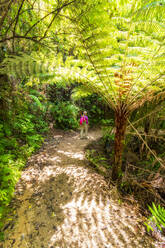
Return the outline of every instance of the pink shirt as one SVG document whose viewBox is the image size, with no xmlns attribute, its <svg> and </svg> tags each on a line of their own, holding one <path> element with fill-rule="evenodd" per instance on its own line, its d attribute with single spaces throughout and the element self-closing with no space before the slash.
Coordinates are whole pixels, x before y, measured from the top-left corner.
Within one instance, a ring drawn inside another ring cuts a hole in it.
<svg viewBox="0 0 165 248">
<path fill-rule="evenodd" d="M 88 117 L 86 116 L 81 116 L 80 119 L 80 124 L 81 126 L 84 121 L 85 121 L 87 125 L 88 123 Z"/>
</svg>

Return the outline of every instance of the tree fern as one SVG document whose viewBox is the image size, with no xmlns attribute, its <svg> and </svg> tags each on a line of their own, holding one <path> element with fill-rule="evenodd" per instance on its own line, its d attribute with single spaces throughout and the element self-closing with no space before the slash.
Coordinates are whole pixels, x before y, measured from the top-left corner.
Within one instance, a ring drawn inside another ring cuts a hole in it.
<svg viewBox="0 0 165 248">
<path fill-rule="evenodd" d="M 54 75 L 56 81 L 60 81 L 62 77 L 71 80 L 76 80 L 82 83 L 91 90 L 100 94 L 109 106 L 114 109 L 116 130 L 115 141 L 115 158 L 113 170 L 113 178 L 116 179 L 122 174 L 121 169 L 123 147 L 127 124 L 130 113 L 141 106 L 146 102 L 150 102 L 158 96 L 164 96 L 165 86 L 164 88 L 165 73 L 164 69 L 165 59 L 165 47 L 164 38 L 165 28 L 164 24 L 165 16 L 165 1 L 149 1 L 146 5 L 146 1 L 141 0 L 133 1 L 129 0 L 123 1 L 122 0 L 102 1 L 97 0 L 93 1 L 86 0 L 73 2 L 72 5 L 64 9 L 62 15 L 65 19 L 65 23 L 71 36 L 70 37 L 75 46 L 74 53 L 79 57 L 78 61 L 74 58 L 66 61 L 55 59 L 50 62 L 49 66 L 45 66 L 43 60 L 37 61 L 25 56 L 7 59 L 3 63 L 1 67 L 1 72 L 6 72 L 17 75 L 39 75 L 47 70 L 49 75 Z M 80 60 L 84 61 L 81 66 Z M 20 66 L 20 70 L 16 69 Z"/>
<path fill-rule="evenodd" d="M 151 2 L 147 5 L 141 1 L 133 2 L 129 1 L 104 1 L 104 4 L 96 1 L 85 15 L 80 15 L 81 10 L 75 7 L 75 12 L 78 17 L 74 23 L 78 41 L 81 45 L 83 58 L 89 61 L 93 70 L 96 75 L 96 79 L 93 83 L 94 87 L 97 85 L 98 92 L 103 95 L 110 106 L 114 109 L 116 118 L 115 125 L 116 125 L 115 148 L 115 165 L 113 171 L 113 178 L 116 179 L 121 173 L 121 167 L 123 144 L 127 124 L 127 120 L 131 112 L 136 109 L 147 101 L 151 101 L 156 95 L 164 90 L 164 84 L 165 74 L 163 69 L 165 48 L 164 43 L 164 32 L 158 31 L 165 31 L 162 20 L 165 20 L 164 4 L 159 1 Z M 144 23 L 149 24 L 154 19 L 154 25 L 144 25 Z M 139 18 L 140 15 L 144 15 L 143 18 Z"/>
</svg>

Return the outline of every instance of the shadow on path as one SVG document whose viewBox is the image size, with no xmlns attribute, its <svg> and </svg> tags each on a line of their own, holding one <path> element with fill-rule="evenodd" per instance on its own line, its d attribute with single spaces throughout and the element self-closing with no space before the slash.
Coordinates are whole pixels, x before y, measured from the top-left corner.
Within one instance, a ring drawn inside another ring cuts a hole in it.
<svg viewBox="0 0 165 248">
<path fill-rule="evenodd" d="M 132 205 L 120 204 L 116 189 L 113 187 L 109 189 L 103 177 L 95 172 L 87 166 L 87 162 L 84 156 L 84 147 L 92 140 L 99 137 L 100 132 L 96 131 L 91 131 L 89 140 L 80 140 L 77 133 L 64 133 L 56 134 L 50 143 L 48 142 L 40 152 L 32 157 L 28 162 L 28 166 L 23 173 L 20 181 L 17 186 L 16 195 L 16 199 L 12 201 L 14 210 L 6 224 L 5 237 L 3 248 L 24 248 L 28 247 L 33 248 L 113 248 L 147 248 L 155 247 L 153 240 L 146 235 L 145 230 L 142 224 L 142 219 L 135 206 Z"/>
</svg>

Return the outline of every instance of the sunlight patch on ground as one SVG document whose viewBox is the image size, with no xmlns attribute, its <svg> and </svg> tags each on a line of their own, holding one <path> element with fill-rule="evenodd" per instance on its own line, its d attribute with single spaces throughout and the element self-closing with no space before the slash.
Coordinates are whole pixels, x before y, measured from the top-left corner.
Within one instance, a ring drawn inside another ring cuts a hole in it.
<svg viewBox="0 0 165 248">
<path fill-rule="evenodd" d="M 23 180 L 27 182 L 31 182 L 30 181 L 38 176 L 38 169 L 31 167 L 28 171 L 24 171 L 22 174 L 22 178 L 21 176 L 22 180 Z"/>
<path fill-rule="evenodd" d="M 110 207 L 113 203 L 112 200 L 110 205 L 106 198 L 105 202 L 99 196 L 99 203 L 96 202 L 96 196 L 93 192 L 89 199 L 86 195 L 84 202 L 84 197 L 83 192 L 78 199 L 75 194 L 72 200 L 62 207 L 65 215 L 65 219 L 62 225 L 58 226 L 58 229 L 51 238 L 50 241 L 49 247 L 53 246 L 58 247 L 57 245 L 61 243 L 65 248 L 65 244 L 68 247 L 76 247 L 74 244 L 77 244 L 77 247 L 90 248 L 108 247 L 113 248 L 127 248 L 125 247 L 132 248 L 136 247 L 141 248 L 148 247 L 145 245 L 145 241 L 142 234 L 136 233 L 136 242 L 135 239 L 135 235 L 134 222 L 131 223 L 125 218 L 120 219 L 120 206 L 115 209 Z M 126 214 L 129 215 L 129 212 Z"/>
<path fill-rule="evenodd" d="M 75 179 L 75 192 L 78 191 L 79 191 L 84 188 L 86 183 L 87 183 L 87 180 L 84 179 L 86 179 L 88 174 L 88 170 L 81 167 L 76 167 L 76 165 L 72 164 L 66 167 L 62 167 L 55 165 L 57 164 L 53 164 L 49 166 L 45 166 L 38 174 L 38 170 L 32 170 L 36 173 L 33 173 L 33 177 L 36 178 L 37 175 L 38 179 L 37 177 L 38 182 L 43 182 L 53 177 L 54 178 L 60 174 L 65 173 L 71 178 L 73 178 Z M 32 179 L 32 174 L 29 174 L 29 172 L 26 174 L 25 172 L 23 177 L 26 181 L 30 180 L 31 177 Z M 80 188 L 76 188 L 78 186 L 76 186 L 78 183 L 79 187 Z"/>
<path fill-rule="evenodd" d="M 136 217 L 132 219 L 132 215 L 135 215 L 134 211 L 126 208 L 117 204 L 117 201 L 113 201 L 110 196 L 104 195 L 103 191 L 98 191 L 102 188 L 106 187 L 105 182 L 102 182 L 102 177 L 94 174 L 92 178 L 91 177 L 89 171 L 81 167 L 77 168 L 71 166 L 63 169 L 63 171 L 67 174 L 74 177 L 74 182 L 75 188 L 73 192 L 72 199 L 64 205 L 62 206 L 65 218 L 63 223 L 59 225 L 57 230 L 52 236 L 50 240 L 49 247 L 67 247 L 96 248 L 105 247 L 114 248 L 132 248 L 136 247 L 141 248 L 150 247 L 145 243 L 144 230 L 137 230 L 134 228 L 138 226 L 138 221 Z"/>
<path fill-rule="evenodd" d="M 53 138 L 56 139 L 60 139 L 64 136 L 60 135 L 54 135 Z"/>
<path fill-rule="evenodd" d="M 39 153 L 32 156 L 23 172 L 19 185 L 17 185 L 18 199 L 18 207 L 16 215 L 18 216 L 14 225 L 9 231 L 9 238 L 6 242 L 4 248 L 32 247 L 39 248 L 43 247 L 50 248 L 145 248 L 149 248 L 154 247 L 148 236 L 145 235 L 141 221 L 132 205 L 131 206 L 120 204 L 116 188 L 114 187 L 109 188 L 103 176 L 102 176 L 85 166 L 86 162 L 84 154 L 84 148 L 90 141 L 100 137 L 100 129 L 98 134 L 90 131 L 88 140 L 80 140 L 78 135 L 70 135 L 70 133 L 64 137 L 60 135 L 56 135 L 51 139 L 51 143 L 47 142 L 44 147 Z M 61 143 L 57 143 L 60 138 L 64 138 Z M 24 234 L 24 239 L 22 239 L 22 234 Z M 24 194 L 24 185 L 26 188 Z"/>
<path fill-rule="evenodd" d="M 82 142 L 86 142 L 88 140 L 97 140 L 95 139 L 101 137 L 100 132 L 97 138 L 96 135 L 96 134 L 91 135 L 93 134 L 89 134 L 88 139 L 84 140 L 86 139 L 81 140 Z M 80 140 L 80 134 L 77 135 L 72 138 L 72 139 L 79 140 Z"/>
<path fill-rule="evenodd" d="M 38 181 L 43 182 L 51 178 L 55 178 L 63 173 L 65 173 L 69 178 L 68 182 L 74 178 L 74 188 L 71 199 L 64 205 L 61 208 L 65 217 L 63 223 L 59 225 L 50 239 L 49 247 L 53 246 L 56 247 L 74 247 L 91 248 L 108 247 L 112 248 L 116 247 L 125 248 L 125 247 L 132 248 L 136 247 L 141 248 L 147 247 L 141 233 L 136 233 L 136 239 L 134 234 L 136 231 L 135 226 L 137 226 L 137 218 L 132 218 L 135 216 L 134 212 L 127 209 L 114 202 L 106 192 L 104 193 L 105 188 L 107 187 L 103 177 L 93 172 L 92 177 L 88 169 L 83 167 L 79 167 L 72 164 L 66 166 L 60 167 L 59 163 L 56 163 L 60 156 L 48 158 L 53 163 L 49 166 L 43 167 L 38 177 Z M 31 176 L 35 177 L 38 171 L 32 168 L 24 179 L 29 180 Z M 67 156 L 72 154 L 64 152 Z"/>
<path fill-rule="evenodd" d="M 61 154 L 63 154 L 69 157 L 77 159 L 82 160 L 84 159 L 84 155 L 83 152 L 76 152 L 78 153 L 72 152 L 68 152 L 60 150 L 56 151 Z"/>
<path fill-rule="evenodd" d="M 61 158 L 59 156 L 55 156 L 51 158 L 48 160 L 55 162 L 61 162 Z"/>
</svg>

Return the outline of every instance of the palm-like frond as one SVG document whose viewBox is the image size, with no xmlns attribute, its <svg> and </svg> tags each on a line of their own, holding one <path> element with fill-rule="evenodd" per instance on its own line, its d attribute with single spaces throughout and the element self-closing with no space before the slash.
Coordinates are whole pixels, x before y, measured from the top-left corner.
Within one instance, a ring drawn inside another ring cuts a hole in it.
<svg viewBox="0 0 165 248">
<path fill-rule="evenodd" d="M 42 72 L 48 72 L 48 74 L 56 72 L 56 80 L 60 70 L 64 77 L 70 69 L 75 70 L 75 65 L 77 64 L 76 72 L 80 66 L 86 69 L 75 73 L 81 74 L 80 78 L 86 78 L 83 82 L 89 87 L 99 91 L 113 108 L 124 101 L 129 106 L 131 106 L 130 111 L 149 99 L 146 95 L 146 91 L 153 92 L 159 92 L 163 89 L 164 81 L 164 75 L 165 53 L 164 38 L 165 25 L 161 22 L 160 17 L 164 19 L 164 1 L 160 1 L 150 2 L 146 5 L 140 0 L 135 3 L 128 1 L 114 1 L 101 3 L 97 1 L 87 3 L 80 9 L 81 2 L 77 5 L 73 4 L 68 23 L 71 20 L 70 24 L 71 30 L 75 35 L 76 43 L 79 50 L 82 60 L 77 60 L 69 61 L 69 64 L 65 63 L 65 67 L 70 67 L 64 70 L 63 66 L 58 68 L 58 73 L 56 70 L 58 63 L 54 62 L 54 66 L 55 70 L 50 69 L 52 65 L 45 66 L 45 62 L 37 61 L 34 57 L 24 55 L 5 59 L 0 69 L 1 73 L 7 71 L 17 76 L 36 75 L 41 76 Z M 76 78 L 74 71 L 69 78 Z M 151 13 L 153 18 L 151 26 L 149 25 L 151 21 Z"/>
<path fill-rule="evenodd" d="M 90 17 L 88 14 L 75 20 L 76 31 L 79 35 L 78 41 L 82 46 L 82 51 L 83 57 L 90 61 L 92 67 L 96 74 L 102 88 L 99 90 L 103 90 L 109 100 L 109 104 L 113 106 L 121 101 L 126 101 L 128 105 L 132 105 L 135 109 L 138 105 L 136 101 L 140 104 L 150 99 L 145 96 L 147 91 L 157 92 L 161 91 L 163 87 L 164 77 L 163 75 L 164 71 L 163 66 L 165 62 L 164 57 L 165 48 L 164 47 L 164 36 L 165 27 L 160 20 L 160 7 L 161 9 L 161 15 L 164 19 L 164 2 L 161 6 L 161 1 L 152 2 L 146 5 L 141 1 L 131 4 L 130 1 L 116 1 L 110 1 L 112 2 L 103 7 L 102 4 L 98 4 L 99 6 L 97 10 L 90 10 Z M 114 12 L 108 14 L 108 6 Z M 154 17 L 154 21 L 150 21 L 151 13 Z M 79 16 L 79 10 L 76 9 L 77 16 Z M 142 14 L 144 18 L 139 18 Z M 119 8 L 114 11 L 113 10 L 117 7 Z M 143 99 L 141 103 L 139 99 Z M 97 15 L 99 12 L 100 16 Z"/>
<path fill-rule="evenodd" d="M 165 12 L 165 2 L 164 0 L 158 1 L 151 1 L 151 0 L 146 4 L 145 0 L 141 8 L 136 11 L 134 15 L 134 19 L 151 20 L 156 19 L 161 20 L 162 23 L 162 17 L 164 20 Z"/>
<path fill-rule="evenodd" d="M 6 74 L 14 76 L 18 78 L 21 78 L 29 76 L 34 76 L 32 75 L 38 76 L 43 74 L 41 73 L 45 73 L 48 72 L 48 68 L 46 64 L 40 59 L 35 58 L 26 54 L 22 54 L 19 56 L 14 56 L 6 58 L 3 61 L 0 65 L 0 73 L 2 74 Z"/>
<path fill-rule="evenodd" d="M 65 17 L 65 23 L 71 34 L 70 40 L 74 41 L 75 48 L 74 52 L 79 59 L 72 58 L 68 59 L 64 63 L 62 59 L 55 58 L 54 60 L 50 60 L 49 65 L 45 67 L 45 61 L 41 59 L 26 57 L 27 56 L 8 58 L 1 65 L 0 72 L 19 76 L 24 75 L 36 75 L 40 76 L 43 72 L 47 71 L 50 75 L 55 77 L 55 82 L 65 79 L 68 81 L 74 81 L 83 83 L 85 87 L 101 95 L 107 104 L 115 110 L 115 123 L 116 127 L 115 142 L 115 164 L 117 169 L 114 175 L 119 174 L 121 167 L 121 163 L 123 144 L 128 118 L 131 112 L 145 104 L 145 102 L 150 102 L 159 97 L 163 98 L 165 90 L 164 82 L 165 76 L 164 66 L 165 62 L 165 35 L 165 27 L 164 23 L 165 17 L 165 0 L 159 1 L 150 1 L 146 4 L 146 0 L 140 0 L 134 1 L 130 0 L 94 1 L 81 0 L 73 2 L 70 8 L 65 8 L 60 18 Z"/>
</svg>

